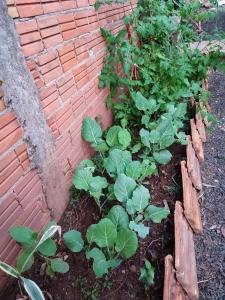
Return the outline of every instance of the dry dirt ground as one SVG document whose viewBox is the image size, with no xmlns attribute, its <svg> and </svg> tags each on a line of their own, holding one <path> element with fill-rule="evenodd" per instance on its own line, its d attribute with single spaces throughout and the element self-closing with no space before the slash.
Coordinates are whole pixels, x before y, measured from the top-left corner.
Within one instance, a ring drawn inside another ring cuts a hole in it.
<svg viewBox="0 0 225 300">
<path fill-rule="evenodd" d="M 217 118 L 217 122 L 208 133 L 207 141 L 205 145 L 205 161 L 202 170 L 202 175 L 204 184 L 201 211 L 204 229 L 204 235 L 195 237 L 195 241 L 200 297 L 201 300 L 225 300 L 225 74 L 217 73 L 211 74 L 209 88 L 211 93 L 210 102 L 213 112 Z"/>
</svg>

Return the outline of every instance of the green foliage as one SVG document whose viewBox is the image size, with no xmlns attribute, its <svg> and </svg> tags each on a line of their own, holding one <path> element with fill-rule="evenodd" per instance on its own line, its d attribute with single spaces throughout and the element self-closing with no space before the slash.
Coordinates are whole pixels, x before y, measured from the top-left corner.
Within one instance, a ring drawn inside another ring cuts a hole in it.
<svg viewBox="0 0 225 300">
<path fill-rule="evenodd" d="M 150 220 L 154 222 L 155 223 L 159 223 L 169 215 L 169 210 L 167 208 L 163 208 L 157 207 L 153 205 L 149 205 L 144 216 L 145 218 L 145 220 Z"/>
<path fill-rule="evenodd" d="M 121 263 L 121 259 L 118 259 L 118 255 L 124 258 L 128 258 L 134 255 L 138 247 L 138 242 L 136 234 L 132 231 L 128 229 L 128 217 L 122 207 L 118 206 L 114 206 L 110 211 L 107 217 L 100 220 L 99 224 L 92 224 L 88 229 L 86 235 L 87 240 L 90 245 L 94 243 L 100 248 L 95 247 L 87 251 L 86 254 L 87 259 L 93 258 L 93 269 L 97 277 L 101 277 L 108 272 L 110 268 L 115 268 Z"/>
<path fill-rule="evenodd" d="M 101 205 L 100 198 L 104 195 L 103 193 L 103 189 L 107 188 L 108 184 L 106 179 L 104 177 L 98 176 L 94 176 L 93 174 L 95 170 L 95 166 L 91 160 L 86 160 L 81 162 L 79 166 L 77 168 L 74 176 L 73 177 L 73 182 L 75 186 L 78 190 L 83 190 L 90 193 L 90 194 L 95 200 L 100 209 L 101 209 Z"/>
<path fill-rule="evenodd" d="M 142 283 L 147 287 L 153 284 L 154 282 L 154 268 L 148 260 L 145 260 L 145 266 L 142 268 L 140 270 L 141 273 L 139 278 Z"/>
<path fill-rule="evenodd" d="M 45 300 L 44 296 L 42 292 L 36 283 L 29 279 L 22 277 L 21 278 L 24 288 L 29 296 L 31 300 Z"/>
<path fill-rule="evenodd" d="M 57 273 L 65 273 L 69 271 L 69 267 L 68 263 L 61 258 L 56 256 L 57 246 L 56 242 L 52 238 L 58 230 L 59 235 L 61 235 L 61 227 L 57 225 L 54 221 L 50 221 L 47 225 L 43 227 L 42 231 L 42 235 L 39 239 L 37 233 L 28 227 L 24 226 L 15 226 L 10 228 L 9 232 L 12 238 L 20 244 L 22 248 L 22 250 L 17 258 L 16 269 L 10 266 L 3 262 L 0 262 L 0 269 L 11 276 L 17 278 L 23 282 L 24 287 L 31 299 L 45 299 L 41 291 L 37 285 L 32 281 L 21 276 L 23 273 L 31 268 L 35 262 L 36 255 L 43 259 L 46 265 L 46 274 L 53 276 Z M 84 245 L 84 243 L 80 233 L 74 230 L 71 230 L 63 235 L 63 239 L 66 246 L 73 252 L 80 252 Z"/>
<path fill-rule="evenodd" d="M 147 177 L 157 174 L 158 165 L 168 163 L 172 157 L 169 147 L 176 143 L 187 145 L 185 130 L 189 121 L 188 110 L 190 98 L 194 98 L 199 107 L 204 107 L 209 95 L 203 90 L 202 80 L 206 78 L 209 68 L 214 69 L 224 67 L 223 56 L 219 49 L 209 50 L 208 55 L 202 54 L 199 50 L 189 47 L 192 42 L 200 42 L 202 38 L 210 38 L 203 32 L 199 34 L 199 21 L 212 18 L 213 13 L 202 11 L 200 1 L 167 1 L 141 0 L 131 16 L 126 16 L 124 20 L 125 28 L 114 34 L 107 29 L 101 27 L 101 32 L 107 46 L 107 53 L 99 80 L 99 88 L 107 88 L 109 92 L 106 101 L 107 108 L 112 108 L 114 124 L 104 132 L 99 124 L 88 116 L 84 119 L 82 127 L 82 136 L 85 141 L 89 142 L 97 154 L 92 160 L 85 160 L 77 167 L 73 180 L 76 189 L 87 192 L 93 197 L 100 208 L 100 212 L 103 217 L 98 224 L 92 224 L 86 232 L 87 246 L 86 257 L 93 260 L 93 269 L 97 277 L 101 277 L 111 269 L 119 265 L 121 261 L 118 257 L 127 258 L 133 255 L 137 249 L 138 245 L 137 235 L 141 238 L 145 238 L 149 233 L 149 229 L 145 224 L 145 220 L 159 223 L 168 216 L 170 211 L 166 208 L 157 207 L 150 204 L 150 192 L 145 186 Z M 154 277 L 154 269 L 147 260 L 141 271 L 140 280 L 146 285 L 152 284 Z M 96 10 L 102 4 L 111 3 L 111 0 L 96 1 Z"/>
<path fill-rule="evenodd" d="M 71 230 L 67 232 L 63 235 L 63 240 L 65 245 L 67 246 L 70 251 L 75 252 L 79 252 L 83 249 L 84 243 L 83 239 L 82 238 L 81 233 L 75 230 Z"/>
<path fill-rule="evenodd" d="M 114 149 L 109 152 L 109 156 L 104 160 L 104 166 L 108 174 L 112 177 L 116 177 L 120 174 L 124 173 L 127 165 L 132 161 L 131 153 L 128 151 L 123 151 L 118 149 Z"/>
<path fill-rule="evenodd" d="M 129 218 L 127 213 L 123 207 L 119 205 L 115 205 L 110 209 L 108 214 L 107 217 L 108 218 L 111 220 L 116 227 L 117 231 L 124 228 L 128 228 L 129 224 Z"/>
<path fill-rule="evenodd" d="M 128 203 L 127 202 L 130 198 L 136 186 L 136 182 L 131 178 L 127 176 L 124 174 L 120 174 L 116 180 L 114 187 L 114 193 L 116 197 L 117 200 L 124 203 Z"/>
</svg>

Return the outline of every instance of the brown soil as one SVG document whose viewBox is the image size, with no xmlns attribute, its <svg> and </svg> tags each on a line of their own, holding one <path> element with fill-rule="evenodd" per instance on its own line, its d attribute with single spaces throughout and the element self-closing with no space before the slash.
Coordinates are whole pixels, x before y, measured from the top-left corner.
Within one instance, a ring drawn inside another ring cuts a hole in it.
<svg viewBox="0 0 225 300">
<path fill-rule="evenodd" d="M 45 293 L 46 299 L 62 300 L 105 299 L 109 300 L 142 299 L 161 300 L 163 293 L 164 261 L 165 254 L 173 254 L 174 248 L 174 231 L 173 216 L 175 201 L 180 198 L 181 189 L 180 166 L 180 162 L 184 155 L 184 147 L 179 145 L 172 147 L 173 158 L 168 164 L 159 168 L 159 176 L 152 176 L 149 180 L 145 182 L 150 189 L 152 197 L 151 203 L 161 206 L 168 204 L 171 212 L 170 216 L 160 224 L 154 224 L 149 221 L 150 235 L 143 240 L 139 240 L 139 249 L 133 257 L 125 261 L 116 269 L 102 279 L 96 279 L 92 269 L 91 262 L 86 260 L 84 253 L 72 254 L 60 246 L 60 251 L 59 255 L 68 255 L 67 261 L 70 266 L 70 271 L 66 274 L 52 278 L 40 274 L 41 261 L 38 262 L 27 275 L 38 284 Z M 74 209 L 69 205 L 60 222 L 63 232 L 72 229 L 78 229 L 84 238 L 88 226 L 93 223 L 97 223 L 100 217 L 98 209 L 93 199 L 83 197 L 78 203 Z M 139 280 L 140 270 L 144 263 L 144 258 L 148 259 L 155 268 L 155 284 L 149 288 L 146 289 Z M 17 290 L 14 286 L 14 295 L 11 299 L 15 299 L 15 291 Z"/>
</svg>

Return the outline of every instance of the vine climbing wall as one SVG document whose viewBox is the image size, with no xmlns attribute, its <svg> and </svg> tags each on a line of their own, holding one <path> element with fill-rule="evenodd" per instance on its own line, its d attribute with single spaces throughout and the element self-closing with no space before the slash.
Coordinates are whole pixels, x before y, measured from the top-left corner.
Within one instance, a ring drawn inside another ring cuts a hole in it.
<svg viewBox="0 0 225 300">
<path fill-rule="evenodd" d="M 24 224 L 37 230 L 52 217 L 58 221 L 68 202 L 68 189 L 71 184 L 71 178 L 76 164 L 82 159 L 91 155 L 91 150 L 82 140 L 80 135 L 82 119 L 87 115 L 100 118 L 105 128 L 111 123 L 111 113 L 105 109 L 105 101 L 107 90 L 98 90 L 98 76 L 101 70 L 105 53 L 105 44 L 100 32 L 100 27 L 105 27 L 116 33 L 123 27 L 122 18 L 131 13 L 137 2 L 118 5 L 114 4 L 103 6 L 96 12 L 93 5 L 95 1 L 91 0 L 9 0 L 0 2 L 0 79 L 2 83 L 0 93 L 0 225 L 0 260 L 14 264 L 19 248 L 9 237 L 8 230 L 13 224 Z M 0 285 L 4 285 L 5 277 L 1 272 Z"/>
</svg>

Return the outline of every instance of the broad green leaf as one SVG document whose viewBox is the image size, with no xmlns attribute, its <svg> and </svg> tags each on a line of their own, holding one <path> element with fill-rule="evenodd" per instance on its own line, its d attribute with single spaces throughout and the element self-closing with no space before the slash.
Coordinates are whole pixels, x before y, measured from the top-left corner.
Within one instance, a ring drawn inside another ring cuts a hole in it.
<svg viewBox="0 0 225 300">
<path fill-rule="evenodd" d="M 141 175 L 142 171 L 142 164 L 138 161 L 133 161 L 129 163 L 126 168 L 126 175 L 134 179 L 134 180 L 138 179 Z"/>
<path fill-rule="evenodd" d="M 113 269 L 117 268 L 122 262 L 122 260 L 120 259 L 112 259 L 107 261 L 108 265 L 108 267 L 112 268 Z"/>
<path fill-rule="evenodd" d="M 98 142 L 98 144 L 92 143 L 91 145 L 95 150 L 96 151 L 101 152 L 105 152 L 109 150 L 109 148 L 105 141 L 99 139 Z"/>
<path fill-rule="evenodd" d="M 111 220 L 107 218 L 104 218 L 97 224 L 92 225 L 89 227 L 89 231 L 87 233 L 87 238 L 89 242 L 94 242 L 100 247 L 106 247 L 110 248 L 115 243 L 117 236 L 117 231 L 115 226 Z"/>
<path fill-rule="evenodd" d="M 144 217 L 145 217 L 145 220 L 150 220 L 154 222 L 155 223 L 159 223 L 169 215 L 170 211 L 166 208 L 157 207 L 153 205 L 149 205 L 146 210 Z"/>
<path fill-rule="evenodd" d="M 45 300 L 45 298 L 41 290 L 35 282 L 29 279 L 23 278 L 25 277 L 20 277 L 23 283 L 25 289 L 27 293 L 32 300 Z"/>
<path fill-rule="evenodd" d="M 131 136 L 128 130 L 126 129 L 120 129 L 119 133 L 118 134 L 118 138 L 119 142 L 123 147 L 123 149 L 125 149 L 130 145 L 131 141 Z"/>
<path fill-rule="evenodd" d="M 138 152 L 141 148 L 142 144 L 141 146 L 141 143 L 138 143 L 134 145 L 131 150 L 133 154 Z"/>
<path fill-rule="evenodd" d="M 102 189 L 106 188 L 108 185 L 107 181 L 104 177 L 96 176 L 92 178 L 90 182 L 90 189 L 93 191 L 102 191 Z"/>
<path fill-rule="evenodd" d="M 150 163 L 150 161 L 148 160 L 144 160 L 142 164 L 142 174 L 140 179 L 143 180 L 147 177 L 151 175 L 156 174 L 157 170 L 156 164 L 154 163 Z"/>
<path fill-rule="evenodd" d="M 141 138 L 142 143 L 147 147 L 150 147 L 150 132 L 142 128 L 139 133 Z"/>
<path fill-rule="evenodd" d="M 89 186 L 91 181 L 93 177 L 92 172 L 89 168 L 81 169 L 78 168 L 76 171 L 75 175 L 73 177 L 73 183 L 77 189 L 82 190 L 88 191 L 89 190 Z"/>
<path fill-rule="evenodd" d="M 143 115 L 141 119 L 141 124 L 146 125 L 144 126 L 148 128 L 150 120 L 150 116 L 148 115 Z"/>
<path fill-rule="evenodd" d="M 57 249 L 56 243 L 52 239 L 48 239 L 37 248 L 39 252 L 45 256 L 55 256 Z"/>
<path fill-rule="evenodd" d="M 134 255 L 138 247 L 138 240 L 135 232 L 132 231 L 128 229 L 121 229 L 118 233 L 117 239 L 116 242 L 116 251 L 120 253 L 122 257 L 127 258 L 128 258 Z"/>
<path fill-rule="evenodd" d="M 160 133 L 156 130 L 152 130 L 149 135 L 149 138 L 150 142 L 154 144 L 154 143 L 158 143 L 160 140 Z"/>
<path fill-rule="evenodd" d="M 150 194 L 148 189 L 141 185 L 134 190 L 132 198 L 127 201 L 127 210 L 129 214 L 133 214 L 137 212 L 141 213 L 148 204 L 149 204 Z"/>
<path fill-rule="evenodd" d="M 139 279 L 140 279 L 141 283 L 142 282 L 147 286 L 149 286 L 153 284 L 154 282 L 154 267 L 152 266 L 151 265 L 149 261 L 147 259 L 145 262 L 145 267 L 140 269 L 141 274 Z"/>
<path fill-rule="evenodd" d="M 126 203 L 131 196 L 136 186 L 136 182 L 131 178 L 127 176 L 124 174 L 120 174 L 116 180 L 114 187 L 114 193 L 118 201 Z"/>
<path fill-rule="evenodd" d="M 96 226 L 99 224 L 94 224 L 90 225 L 86 232 L 86 238 L 89 244 L 92 244 L 90 243 L 94 242 L 94 233 L 96 229 Z"/>
<path fill-rule="evenodd" d="M 19 271 L 9 265 L 1 261 L 0 262 L 0 268 L 2 271 L 15 278 L 18 278 L 20 275 L 20 273 L 18 272 Z"/>
<path fill-rule="evenodd" d="M 159 139 L 160 145 L 160 149 L 164 149 L 168 147 L 173 144 L 175 140 L 174 135 L 174 131 L 171 117 L 162 116 L 158 125 L 156 129 L 159 133 L 160 135 L 160 141 Z"/>
<path fill-rule="evenodd" d="M 69 271 L 69 267 L 68 263 L 63 260 L 64 259 L 58 258 L 54 258 L 56 259 L 51 259 L 51 268 L 54 272 L 61 273 L 67 273 Z"/>
<path fill-rule="evenodd" d="M 148 111 L 149 114 L 153 114 L 158 108 L 158 106 L 155 99 L 147 99 L 138 91 L 134 97 L 135 104 L 138 110 L 147 111 Z"/>
<path fill-rule="evenodd" d="M 104 161 L 104 165 L 108 173 L 111 177 L 115 177 L 120 174 L 125 172 L 125 169 L 128 164 L 132 161 L 131 154 L 129 151 L 124 151 L 117 149 L 113 149 L 115 150 L 110 151 L 109 155 Z"/>
<path fill-rule="evenodd" d="M 93 269 L 97 277 L 101 277 L 108 272 L 108 269 L 109 265 L 107 262 L 104 254 L 101 250 L 97 248 L 93 248 L 93 249 L 87 252 L 86 254 L 86 258 L 88 259 L 93 258 Z"/>
<path fill-rule="evenodd" d="M 138 224 L 133 221 L 130 221 L 129 226 L 130 229 L 136 231 L 134 232 L 138 232 L 137 233 L 140 238 L 145 238 L 149 233 L 149 227 L 147 227 L 142 223 L 140 223 Z"/>
<path fill-rule="evenodd" d="M 11 228 L 10 227 L 9 232 L 12 238 L 16 241 L 20 243 L 29 243 L 37 239 L 37 233 L 32 230 L 29 228 L 25 226 L 15 226 Z"/>
<path fill-rule="evenodd" d="M 67 246 L 70 251 L 75 252 L 79 252 L 83 249 L 84 243 L 83 239 L 82 238 L 81 233 L 75 230 L 71 230 L 67 232 L 63 235 L 63 240 L 65 245 Z"/>
<path fill-rule="evenodd" d="M 136 106 L 138 110 L 146 111 L 148 108 L 148 100 L 141 94 L 142 93 L 138 91 L 135 95 L 133 95 L 135 103 Z"/>
<path fill-rule="evenodd" d="M 91 173 L 93 173 L 95 169 L 95 166 L 92 160 L 86 159 L 84 160 L 82 160 L 77 167 L 77 169 L 85 169 L 85 168 L 89 169 Z"/>
<path fill-rule="evenodd" d="M 168 150 L 164 149 L 166 150 L 162 150 L 159 152 L 154 152 L 153 155 L 154 158 L 158 163 L 163 164 L 167 164 L 170 160 L 172 157 L 172 155 Z"/>
<path fill-rule="evenodd" d="M 114 205 L 110 210 L 107 216 L 113 223 L 116 227 L 117 231 L 123 228 L 128 228 L 129 222 L 129 218 L 125 210 L 122 206 L 118 205 Z"/>
<path fill-rule="evenodd" d="M 22 273 L 30 269 L 32 266 L 34 262 L 34 255 L 30 255 L 30 253 L 22 252 L 21 252 L 18 257 L 17 260 L 17 271 L 18 269 L 19 273 Z"/>
<path fill-rule="evenodd" d="M 98 144 L 98 137 L 99 139 L 102 135 L 102 130 L 99 124 L 94 120 L 93 120 L 88 116 L 83 120 L 81 133 L 83 138 L 87 141 L 93 143 Z"/>
<path fill-rule="evenodd" d="M 121 127 L 119 126 L 112 126 L 108 131 L 106 137 L 106 141 L 109 146 L 111 146 L 111 147 L 119 144 L 118 135 L 118 134 L 121 129 Z"/>
</svg>

